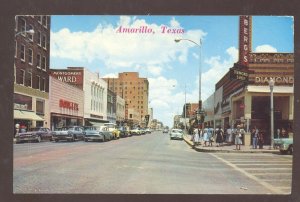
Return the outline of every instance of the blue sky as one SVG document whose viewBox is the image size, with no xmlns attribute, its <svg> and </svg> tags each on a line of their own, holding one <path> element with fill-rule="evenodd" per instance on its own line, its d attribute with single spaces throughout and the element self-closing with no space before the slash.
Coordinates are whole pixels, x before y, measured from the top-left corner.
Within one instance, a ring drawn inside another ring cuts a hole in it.
<svg viewBox="0 0 300 202">
<path fill-rule="evenodd" d="M 147 77 L 150 85 L 149 98 L 149 104 L 154 110 L 154 116 L 165 124 L 171 126 L 175 114 L 181 113 L 185 98 L 185 92 L 187 102 L 198 102 L 199 63 L 201 66 L 202 77 L 201 88 L 201 97 L 203 101 L 214 92 L 215 83 L 219 80 L 238 59 L 238 30 L 239 16 L 233 16 L 113 16 L 70 16 L 51 16 L 50 68 L 65 68 L 69 66 L 83 66 L 94 72 L 99 72 L 102 77 L 116 77 L 118 72 L 133 71 L 138 71 L 141 77 Z M 253 16 L 252 27 L 252 52 L 294 52 L 293 18 L 286 16 Z M 120 33 L 116 31 L 120 26 L 127 28 L 138 28 L 143 26 L 154 31 L 150 33 Z M 202 39 L 201 58 L 199 58 L 200 47 L 188 41 L 174 42 L 175 38 L 183 38 L 192 40 L 198 43 Z M 177 31 L 184 30 L 184 33 L 162 33 L 162 25 Z"/>
</svg>

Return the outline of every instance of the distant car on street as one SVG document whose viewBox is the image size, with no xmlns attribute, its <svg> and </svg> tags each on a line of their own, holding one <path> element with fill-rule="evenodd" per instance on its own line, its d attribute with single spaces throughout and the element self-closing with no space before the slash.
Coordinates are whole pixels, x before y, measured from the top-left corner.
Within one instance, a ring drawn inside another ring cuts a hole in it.
<svg viewBox="0 0 300 202">
<path fill-rule="evenodd" d="M 95 127 L 91 126 L 85 126 L 84 129 L 85 134 L 84 138 L 85 142 L 92 141 L 100 141 L 104 142 L 104 136 L 103 132 L 102 132 Z"/>
<path fill-rule="evenodd" d="M 145 129 L 146 133 L 150 134 L 152 131 L 150 128 L 147 128 Z"/>
<path fill-rule="evenodd" d="M 183 140 L 183 131 L 180 129 L 172 129 L 170 132 L 170 137 L 171 141 L 172 139 L 176 139 Z"/>
<path fill-rule="evenodd" d="M 28 142 L 34 141 L 35 142 L 40 142 L 43 140 L 48 140 L 52 141 L 52 134 L 50 129 L 49 128 L 41 127 L 34 127 L 36 128 L 31 128 L 29 131 L 25 132 L 17 133 L 15 137 L 16 139 L 16 143 L 19 143 L 27 141 Z"/>
<path fill-rule="evenodd" d="M 166 127 L 164 130 L 163 128 L 163 133 L 168 133 L 169 131 Z"/>
<path fill-rule="evenodd" d="M 53 131 L 52 136 L 53 134 L 53 139 L 57 142 L 61 140 L 73 141 L 78 140 L 84 140 L 84 134 L 85 136 L 84 128 L 80 126 L 73 126 L 69 127 L 65 127 L 57 128 Z"/>
<path fill-rule="evenodd" d="M 114 123 L 104 123 L 104 126 L 107 126 L 109 130 L 110 131 L 111 131 L 114 137 L 114 139 L 119 139 L 120 137 L 120 131 L 118 129 L 116 124 Z"/>
<path fill-rule="evenodd" d="M 126 130 L 128 129 L 124 126 L 119 127 L 118 129 L 120 132 L 120 137 L 123 138 L 130 136 L 129 135 L 129 130 Z"/>
</svg>

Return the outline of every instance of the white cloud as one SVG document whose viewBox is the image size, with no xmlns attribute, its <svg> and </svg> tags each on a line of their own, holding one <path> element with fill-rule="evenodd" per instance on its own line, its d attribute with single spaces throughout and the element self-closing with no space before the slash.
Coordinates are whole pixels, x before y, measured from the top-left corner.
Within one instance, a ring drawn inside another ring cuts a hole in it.
<svg viewBox="0 0 300 202">
<path fill-rule="evenodd" d="M 121 16 L 116 26 L 109 24 L 99 24 L 93 31 L 89 32 L 80 31 L 76 32 L 71 32 L 67 27 L 56 32 L 51 32 L 51 57 L 56 58 L 69 59 L 75 61 L 91 63 L 97 61 L 102 61 L 107 68 L 114 68 L 133 67 L 138 66 L 146 68 L 154 65 L 163 68 L 171 61 L 177 60 L 183 63 L 186 63 L 189 48 L 196 45 L 189 43 L 182 43 L 176 44 L 174 41 L 175 38 L 188 38 L 197 41 L 207 34 L 200 30 L 187 30 L 182 34 L 166 34 L 161 33 L 161 27 L 166 25 L 151 24 L 142 19 L 136 19 L 135 17 Z M 130 28 L 138 28 L 143 27 L 154 30 L 155 34 L 135 33 L 117 33 L 116 31 L 120 26 Z M 171 19 L 169 27 L 172 28 L 180 28 L 180 23 L 174 18 Z M 156 69 L 152 72 L 156 75 L 162 70 Z M 141 51 L 145 49 L 148 51 Z"/>
<path fill-rule="evenodd" d="M 111 74 L 107 74 L 103 76 L 100 77 L 107 78 L 118 78 L 118 73 L 109 73 Z"/>
<path fill-rule="evenodd" d="M 262 45 L 258 46 L 255 48 L 255 52 L 266 52 L 270 53 L 273 52 L 277 52 L 277 49 L 273 47 L 270 45 L 265 44 L 267 45 Z"/>
</svg>

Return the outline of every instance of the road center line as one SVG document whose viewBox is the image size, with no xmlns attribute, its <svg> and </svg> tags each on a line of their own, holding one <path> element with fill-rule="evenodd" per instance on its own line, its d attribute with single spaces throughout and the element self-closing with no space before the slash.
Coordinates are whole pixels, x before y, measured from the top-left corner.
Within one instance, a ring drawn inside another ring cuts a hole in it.
<svg viewBox="0 0 300 202">
<path fill-rule="evenodd" d="M 211 155 L 223 162 L 227 165 L 231 167 L 245 175 L 251 179 L 255 181 L 263 186 L 268 189 L 278 194 L 283 194 L 283 192 L 279 189 L 275 187 L 274 187 L 270 184 L 263 181 L 253 175 L 252 175 L 244 170 L 229 162 L 221 158 L 214 154 L 210 153 L 210 155 Z"/>
</svg>

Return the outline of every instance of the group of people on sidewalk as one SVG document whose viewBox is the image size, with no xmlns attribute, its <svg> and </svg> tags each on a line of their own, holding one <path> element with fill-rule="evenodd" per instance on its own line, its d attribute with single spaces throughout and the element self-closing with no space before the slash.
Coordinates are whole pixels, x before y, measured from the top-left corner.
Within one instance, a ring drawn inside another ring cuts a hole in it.
<svg viewBox="0 0 300 202">
<path fill-rule="evenodd" d="M 206 128 L 202 130 L 198 129 L 195 129 L 193 132 L 191 139 L 193 142 L 195 147 L 196 146 L 201 145 L 203 142 L 203 146 L 213 146 L 213 142 L 215 142 L 216 140 L 217 146 L 222 146 L 222 145 L 225 141 L 226 138 L 225 137 L 223 129 L 222 130 L 219 126 L 214 132 L 214 129 L 212 128 Z"/>
</svg>

